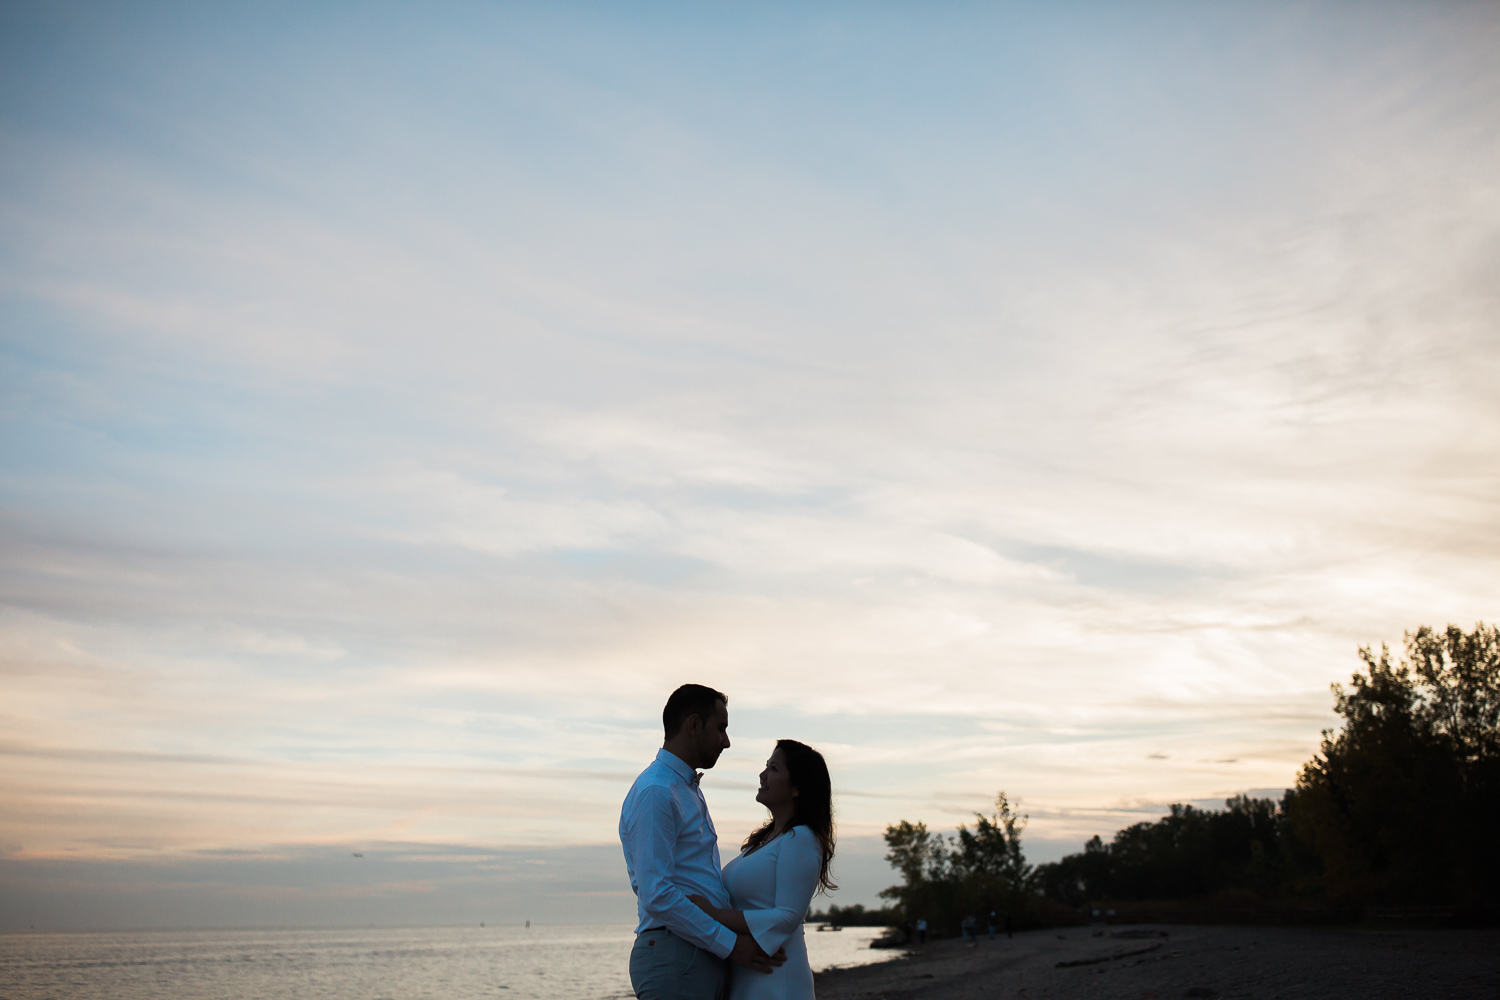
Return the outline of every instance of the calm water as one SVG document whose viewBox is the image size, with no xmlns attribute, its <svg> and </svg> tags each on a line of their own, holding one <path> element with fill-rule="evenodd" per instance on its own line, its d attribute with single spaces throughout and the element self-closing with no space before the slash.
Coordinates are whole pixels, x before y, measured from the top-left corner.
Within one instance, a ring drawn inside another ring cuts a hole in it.
<svg viewBox="0 0 1500 1000">
<path fill-rule="evenodd" d="M 145 1000 L 381 1000 L 496 998 L 507 1000 L 609 1000 L 631 997 L 626 961 L 633 938 L 630 926 L 584 926 L 311 930 L 51 933 L 0 933 L 0 999 Z M 877 929 L 851 927 L 837 933 L 816 933 L 810 925 L 806 936 L 814 970 L 885 960 L 896 953 L 867 948 Z"/>
</svg>

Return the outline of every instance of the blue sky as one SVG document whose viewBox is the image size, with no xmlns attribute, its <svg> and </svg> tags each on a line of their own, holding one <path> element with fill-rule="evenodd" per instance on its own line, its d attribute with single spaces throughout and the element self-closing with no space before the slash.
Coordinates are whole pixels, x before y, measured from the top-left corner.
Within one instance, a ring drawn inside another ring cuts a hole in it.
<svg viewBox="0 0 1500 1000">
<path fill-rule="evenodd" d="M 15 890 L 0 922 L 78 924 L 105 895 L 158 921 L 276 922 L 262 901 L 299 894 L 301 921 L 349 921 L 352 897 L 382 921 L 468 919 L 516 901 L 558 920 L 629 912 L 609 865 L 619 798 L 657 744 L 661 701 L 685 679 L 730 691 L 734 748 L 706 783 L 727 847 L 758 821 L 752 777 L 777 736 L 821 745 L 833 763 L 854 902 L 886 881 L 875 836 L 901 817 L 949 828 L 1005 790 L 1029 812 L 1032 856 L 1045 859 L 1180 801 L 1288 786 L 1333 719 L 1328 685 L 1356 667 L 1355 649 L 1427 623 L 1494 621 L 1500 601 L 1500 368 L 1497 16 L 1492 5 L 948 5 L 803 6 L 93 6 L 3 7 L 0 58 L 0 661 L 5 683 L 0 873 Z M 517 856 L 563 851 L 588 878 L 564 891 L 515 876 Z M 354 849 L 393 866 L 384 882 L 344 871 Z M 149 884 L 164 879 L 196 899 L 173 910 Z"/>
</svg>

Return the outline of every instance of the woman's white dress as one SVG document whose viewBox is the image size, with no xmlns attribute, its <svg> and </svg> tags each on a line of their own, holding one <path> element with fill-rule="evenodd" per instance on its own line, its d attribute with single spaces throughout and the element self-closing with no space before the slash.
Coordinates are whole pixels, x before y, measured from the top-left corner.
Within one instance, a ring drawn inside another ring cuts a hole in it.
<svg viewBox="0 0 1500 1000">
<path fill-rule="evenodd" d="M 753 938 L 768 955 L 785 946 L 787 962 L 769 974 L 730 964 L 730 1000 L 813 1000 L 813 981 L 802 928 L 813 895 L 818 886 L 822 851 L 816 836 L 807 826 L 796 826 L 751 853 L 738 855 L 725 866 L 722 874 L 735 910 L 742 910 Z"/>
</svg>

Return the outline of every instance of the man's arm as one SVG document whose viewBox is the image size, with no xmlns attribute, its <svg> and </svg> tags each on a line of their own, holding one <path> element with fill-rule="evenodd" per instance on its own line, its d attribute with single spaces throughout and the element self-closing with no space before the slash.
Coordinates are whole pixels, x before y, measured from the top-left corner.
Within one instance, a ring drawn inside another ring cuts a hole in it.
<svg viewBox="0 0 1500 1000">
<path fill-rule="evenodd" d="M 681 938 L 722 958 L 729 958 L 736 949 L 736 934 L 709 916 L 691 902 L 683 892 L 669 880 L 676 843 L 678 820 L 670 790 L 660 785 L 642 789 L 634 813 L 623 826 L 622 833 L 635 872 L 639 899 L 650 920 L 659 922 Z"/>
<path fill-rule="evenodd" d="M 774 955 L 767 955 L 751 934 L 743 912 L 731 909 L 713 907 L 704 896 L 694 894 L 687 897 L 697 906 L 720 923 L 737 932 L 735 947 L 728 957 L 732 961 L 760 972 L 769 973 L 786 961 L 785 947 L 781 947 Z"/>
<path fill-rule="evenodd" d="M 747 934 L 751 933 L 742 911 L 726 908 L 715 907 L 702 895 L 694 894 L 687 897 L 698 907 L 718 922 L 728 927 L 738 934 Z"/>
</svg>

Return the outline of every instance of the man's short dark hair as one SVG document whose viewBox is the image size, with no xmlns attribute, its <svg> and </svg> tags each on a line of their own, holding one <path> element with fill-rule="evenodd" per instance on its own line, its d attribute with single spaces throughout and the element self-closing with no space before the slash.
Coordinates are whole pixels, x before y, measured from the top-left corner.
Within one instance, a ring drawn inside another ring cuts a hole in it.
<svg viewBox="0 0 1500 1000">
<path fill-rule="evenodd" d="M 666 739 L 670 740 L 678 734 L 689 716 L 696 715 L 703 719 L 705 723 L 714 715 L 717 703 L 722 702 L 727 706 L 727 695 L 706 686 L 697 684 L 684 684 L 674 691 L 669 698 L 663 711 L 663 723 Z"/>
</svg>

